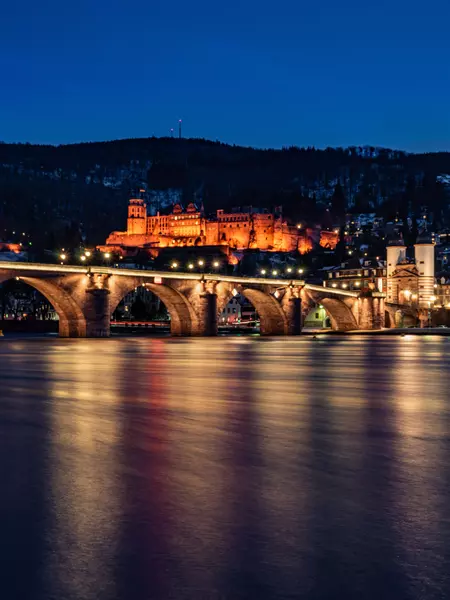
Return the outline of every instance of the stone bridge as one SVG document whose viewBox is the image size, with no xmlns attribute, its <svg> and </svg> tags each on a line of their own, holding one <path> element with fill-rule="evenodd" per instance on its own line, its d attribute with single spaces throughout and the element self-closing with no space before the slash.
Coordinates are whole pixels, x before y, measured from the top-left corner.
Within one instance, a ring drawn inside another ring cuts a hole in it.
<svg viewBox="0 0 450 600">
<path fill-rule="evenodd" d="M 260 318 L 261 335 L 297 335 L 301 333 L 303 318 L 318 303 L 322 304 L 329 315 L 333 329 L 345 331 L 360 329 L 381 329 L 384 325 L 384 298 L 382 294 L 363 295 L 358 292 L 338 290 L 307 284 L 300 280 L 295 280 L 229 276 L 213 274 L 162 272 L 101 267 L 92 267 L 22 263 L 0 263 L 0 283 L 14 278 L 19 279 L 39 291 L 53 306 L 59 317 L 59 334 L 63 337 L 109 337 L 111 315 L 124 297 L 138 286 L 144 286 L 160 298 L 168 310 L 171 320 L 171 334 L 178 336 L 209 336 L 217 334 L 219 314 L 234 295 L 241 294 L 252 303 Z"/>
</svg>

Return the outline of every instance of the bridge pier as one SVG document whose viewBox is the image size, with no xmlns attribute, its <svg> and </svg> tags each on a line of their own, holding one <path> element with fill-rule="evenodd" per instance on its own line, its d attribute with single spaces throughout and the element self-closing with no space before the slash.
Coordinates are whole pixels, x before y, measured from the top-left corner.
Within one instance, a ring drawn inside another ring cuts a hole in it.
<svg viewBox="0 0 450 600">
<path fill-rule="evenodd" d="M 385 305 L 384 294 L 375 292 L 373 292 L 369 295 L 361 296 L 358 300 L 358 325 L 360 330 L 377 330 L 385 328 Z"/>
<path fill-rule="evenodd" d="M 216 336 L 218 332 L 218 318 L 217 295 L 216 293 L 203 292 L 199 295 L 197 303 L 198 327 L 193 331 L 193 335 L 202 336 Z"/>
<path fill-rule="evenodd" d="M 287 322 L 288 328 L 287 335 L 300 335 L 302 330 L 302 302 L 300 297 L 291 297 L 288 301 L 283 307 L 287 318 Z"/>
<path fill-rule="evenodd" d="M 86 337 L 110 337 L 110 321 L 111 317 L 110 298 L 110 290 L 95 288 L 86 290 L 86 296 L 84 308 L 84 312 L 86 321 Z"/>
</svg>

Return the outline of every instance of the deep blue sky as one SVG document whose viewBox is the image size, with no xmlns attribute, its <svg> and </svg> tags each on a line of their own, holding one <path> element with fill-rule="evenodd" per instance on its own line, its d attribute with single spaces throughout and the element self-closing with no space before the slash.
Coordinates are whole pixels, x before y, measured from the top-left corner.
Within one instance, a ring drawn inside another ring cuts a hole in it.
<svg viewBox="0 0 450 600">
<path fill-rule="evenodd" d="M 19 2 L 3 2 L 0 17 L 0 140 L 52 143 L 166 135 L 181 116 L 185 135 L 261 147 L 279 147 L 290 144 L 323 146 L 372 144 L 415 151 L 450 149 L 450 0 L 270 0 L 191 0 L 41 0 L 23 0 Z"/>
</svg>

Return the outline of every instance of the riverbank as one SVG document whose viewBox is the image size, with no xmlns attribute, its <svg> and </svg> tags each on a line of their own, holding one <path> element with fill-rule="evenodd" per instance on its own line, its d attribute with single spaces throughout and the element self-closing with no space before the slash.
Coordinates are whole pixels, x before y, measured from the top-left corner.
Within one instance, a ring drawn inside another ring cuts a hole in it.
<svg viewBox="0 0 450 600">
<path fill-rule="evenodd" d="M 450 336 L 450 328 L 441 328 L 397 328 L 378 330 L 363 330 L 341 331 L 326 329 L 302 329 L 302 335 L 364 335 L 387 336 L 422 335 L 429 335 Z"/>
</svg>

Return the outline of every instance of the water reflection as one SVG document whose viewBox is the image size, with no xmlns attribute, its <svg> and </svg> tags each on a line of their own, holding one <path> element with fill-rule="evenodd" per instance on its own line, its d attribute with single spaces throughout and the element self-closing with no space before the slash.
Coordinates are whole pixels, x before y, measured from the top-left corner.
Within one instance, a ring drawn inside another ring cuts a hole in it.
<svg viewBox="0 0 450 600">
<path fill-rule="evenodd" d="M 191 340 L 182 339 L 62 340 L 1 340 L 0 473 L 4 491 L 0 499 L 2 517 L 2 597 L 35 599 L 262 598 L 447 598 L 450 590 L 446 565 L 450 556 L 450 479 L 447 339 L 435 338 L 380 338 L 355 336 L 265 340 L 248 338 Z"/>
</svg>

